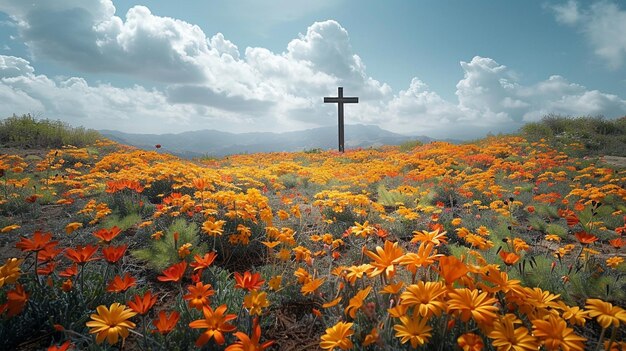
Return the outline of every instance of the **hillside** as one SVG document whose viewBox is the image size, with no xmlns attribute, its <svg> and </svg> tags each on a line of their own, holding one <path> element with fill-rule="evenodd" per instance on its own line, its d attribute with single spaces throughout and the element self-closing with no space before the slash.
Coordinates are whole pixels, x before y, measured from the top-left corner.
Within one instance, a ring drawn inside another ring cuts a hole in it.
<svg viewBox="0 0 626 351">
<path fill-rule="evenodd" d="M 64 344 L 80 349 L 184 350 L 198 345 L 220 350 L 251 338 L 279 350 L 332 349 L 336 345 L 378 344 L 391 349 L 405 349 L 412 345 L 451 350 L 470 342 L 492 350 L 513 330 L 533 350 L 548 342 L 554 325 L 567 334 L 572 351 L 625 339 L 626 322 L 618 318 L 626 313 L 626 216 L 626 169 L 605 165 L 599 157 L 578 157 L 580 143 L 534 141 L 518 136 L 497 136 L 460 145 L 436 141 L 404 150 L 396 146 L 348 150 L 343 154 L 333 151 L 238 154 L 219 159 L 184 160 L 159 150 L 145 151 L 103 139 L 84 148 L 0 149 L 0 336 L 6 349 L 29 350 Z M 219 320 L 221 337 L 206 337 L 211 320 Z M 404 339 L 402 332 L 409 328 L 422 339 Z"/>
<path fill-rule="evenodd" d="M 325 150 L 337 148 L 337 127 L 322 127 L 307 130 L 281 133 L 242 133 L 238 134 L 212 130 L 193 131 L 176 134 L 132 134 L 109 130 L 99 131 L 106 137 L 119 142 L 149 150 L 153 149 L 156 144 L 162 145 L 163 150 L 183 157 L 208 156 L 221 156 L 241 153 L 299 151 L 318 149 Z M 425 143 L 434 140 L 427 137 L 415 137 L 405 136 L 384 130 L 377 126 L 357 125 L 345 125 L 346 148 L 369 147 L 377 147 L 383 145 L 396 145 L 409 140 L 419 139 Z"/>
</svg>

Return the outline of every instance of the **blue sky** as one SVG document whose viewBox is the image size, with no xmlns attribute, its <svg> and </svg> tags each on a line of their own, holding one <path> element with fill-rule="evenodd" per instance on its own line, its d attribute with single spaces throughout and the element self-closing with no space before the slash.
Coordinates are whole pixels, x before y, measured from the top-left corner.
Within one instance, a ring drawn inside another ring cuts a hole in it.
<svg viewBox="0 0 626 351">
<path fill-rule="evenodd" d="M 27 113 L 97 129 L 116 129 L 129 132 L 160 133 L 202 129 L 234 131 L 287 131 L 336 124 L 336 107 L 321 103 L 323 97 L 336 93 L 336 86 L 344 86 L 346 95 L 360 97 L 360 104 L 346 107 L 346 123 L 376 124 L 391 131 L 440 137 L 475 138 L 490 132 L 511 131 L 548 113 L 568 115 L 603 115 L 609 119 L 626 115 L 626 7 L 621 2 L 603 1 L 379 1 L 371 0 L 269 1 L 241 0 L 219 1 L 149 1 L 71 0 L 50 2 L 6 0 L 0 4 L 0 116 Z"/>
</svg>

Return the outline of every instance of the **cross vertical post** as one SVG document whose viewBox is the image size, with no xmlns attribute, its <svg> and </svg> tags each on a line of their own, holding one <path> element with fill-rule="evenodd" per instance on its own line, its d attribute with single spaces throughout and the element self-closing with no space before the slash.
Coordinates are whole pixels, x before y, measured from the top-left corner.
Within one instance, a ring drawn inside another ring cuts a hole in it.
<svg viewBox="0 0 626 351">
<path fill-rule="evenodd" d="M 344 134 L 344 103 L 358 103 L 358 97 L 343 97 L 343 87 L 338 87 L 338 97 L 324 97 L 324 103 L 338 103 L 338 148 L 339 152 L 344 152 L 344 141 L 345 143 Z"/>
</svg>

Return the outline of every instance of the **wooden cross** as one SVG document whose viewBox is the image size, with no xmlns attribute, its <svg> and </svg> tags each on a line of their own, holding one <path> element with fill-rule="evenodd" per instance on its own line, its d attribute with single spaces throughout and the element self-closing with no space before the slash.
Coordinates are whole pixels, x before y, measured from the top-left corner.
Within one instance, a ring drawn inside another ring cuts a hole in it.
<svg viewBox="0 0 626 351">
<path fill-rule="evenodd" d="M 343 87 L 338 87 L 338 97 L 324 97 L 324 103 L 338 103 L 338 135 L 339 139 L 338 146 L 339 152 L 344 152 L 344 103 L 358 103 L 358 97 L 343 97 Z"/>
</svg>

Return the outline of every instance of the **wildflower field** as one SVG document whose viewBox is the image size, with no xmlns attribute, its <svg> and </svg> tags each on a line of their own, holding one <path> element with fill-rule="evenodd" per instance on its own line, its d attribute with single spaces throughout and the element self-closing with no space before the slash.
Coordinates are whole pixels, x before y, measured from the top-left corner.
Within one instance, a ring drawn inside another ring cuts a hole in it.
<svg viewBox="0 0 626 351">
<path fill-rule="evenodd" d="M 545 141 L 531 142 L 519 136 L 499 136 L 459 145 L 437 142 L 406 149 L 391 146 L 371 149 L 237 155 L 216 159 L 183 160 L 155 150 L 145 151 L 103 140 L 83 148 L 65 147 L 37 153 L 18 149 L 0 154 L 0 337 L 2 349 L 97 350 L 264 350 L 394 350 L 409 349 L 450 350 L 626 350 L 626 188 L 626 169 L 603 163 L 601 159 L 574 157 L 581 146 L 575 143 L 554 147 Z"/>
</svg>

